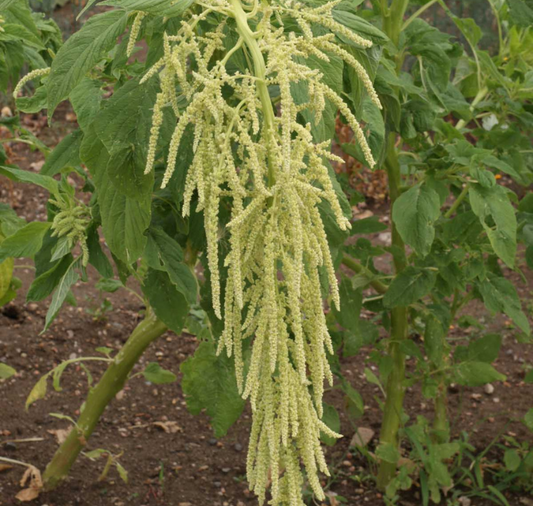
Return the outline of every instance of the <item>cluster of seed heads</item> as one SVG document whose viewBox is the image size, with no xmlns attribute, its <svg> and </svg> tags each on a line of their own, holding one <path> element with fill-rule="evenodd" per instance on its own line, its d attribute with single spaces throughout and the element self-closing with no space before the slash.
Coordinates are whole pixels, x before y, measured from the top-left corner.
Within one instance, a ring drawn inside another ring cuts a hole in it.
<svg viewBox="0 0 533 506">
<path fill-rule="evenodd" d="M 321 122 L 328 102 L 341 112 L 350 124 L 370 166 L 375 163 L 361 127 L 346 103 L 326 82 L 321 71 L 306 64 L 311 56 L 329 63 L 333 57 L 344 61 L 354 69 L 375 105 L 382 107 L 365 69 L 350 52 L 337 44 L 337 35 L 364 49 L 373 44 L 334 20 L 333 11 L 338 1 L 315 7 L 292 1 L 244 3 L 239 0 L 203 0 L 184 15 L 177 33 L 164 33 L 164 55 L 145 75 L 142 82 L 158 74 L 161 88 L 154 109 L 146 172 L 153 170 L 165 108 L 171 109 L 178 119 L 170 144 L 163 186 L 167 185 L 176 167 L 178 150 L 187 126 L 194 127 L 194 158 L 187 175 L 182 213 L 188 215 L 194 198 L 197 212 L 203 210 L 214 311 L 225 323 L 217 350 L 234 357 L 238 388 L 251 401 L 253 420 L 246 471 L 250 485 L 263 504 L 269 487 L 272 505 L 302 506 L 303 465 L 309 485 L 320 501 L 325 498 L 317 472 L 329 473 L 320 443 L 320 432 L 340 438 L 321 421 L 324 381 L 333 382 L 327 355 L 334 352 L 326 324 L 322 294 L 322 273 L 326 273 L 333 302 L 339 307 L 339 296 L 335 271 L 319 206 L 327 201 L 341 229 L 350 228 L 334 189 L 327 160 L 342 161 L 330 152 L 330 142 L 314 142 L 311 121 Z M 219 210 L 223 199 L 231 201 L 231 218 L 224 232 L 229 235 L 230 251 L 223 260 L 229 272 L 223 295 L 219 270 Z M 295 85 L 306 85 L 308 101 L 295 103 L 291 89 Z M 253 340 L 250 365 L 244 373 L 243 341 Z M 133 48 L 142 15 L 135 16 L 129 46 Z M 180 93 L 188 104 L 183 111 L 177 106 Z M 279 108 L 274 108 L 271 99 L 278 89 Z M 289 22 L 300 29 L 290 32 L 284 26 Z M 236 61 L 246 61 L 246 68 L 237 69 Z M 311 118 L 302 124 L 301 117 Z"/>
<path fill-rule="evenodd" d="M 82 266 L 87 266 L 89 259 L 89 252 L 87 244 L 87 226 L 90 219 L 90 212 L 88 208 L 81 204 L 77 205 L 70 201 L 66 202 L 60 198 L 56 200 L 52 199 L 49 202 L 54 205 L 60 210 L 55 216 L 52 223 L 52 237 L 56 237 L 61 238 L 65 237 L 69 244 L 69 250 L 78 242 L 82 252 Z"/>
</svg>

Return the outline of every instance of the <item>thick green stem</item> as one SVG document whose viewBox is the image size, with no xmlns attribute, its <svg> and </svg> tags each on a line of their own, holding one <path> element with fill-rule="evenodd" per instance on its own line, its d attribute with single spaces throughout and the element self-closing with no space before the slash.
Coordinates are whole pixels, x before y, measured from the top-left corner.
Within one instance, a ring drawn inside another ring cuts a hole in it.
<svg viewBox="0 0 533 506">
<path fill-rule="evenodd" d="M 396 448 L 399 444 L 398 432 L 401 425 L 401 420 L 405 390 L 404 384 L 405 374 L 405 356 L 401 349 L 401 341 L 408 338 L 408 315 L 406 307 L 395 307 L 391 313 L 391 342 L 389 346 L 389 353 L 392 360 L 392 369 L 387 381 L 386 390 L 386 398 L 380 437 L 380 444 L 391 444 Z M 390 133 L 388 141 L 388 152 L 385 164 L 387 170 L 391 203 L 392 244 L 396 251 L 394 262 L 396 274 L 400 273 L 406 266 L 405 245 L 392 220 L 392 210 L 394 203 L 400 194 L 401 175 L 395 145 L 396 134 Z M 378 489 L 385 490 L 396 472 L 396 464 L 384 461 L 380 461 L 377 480 Z"/>
<path fill-rule="evenodd" d="M 447 403 L 448 399 L 447 394 L 447 383 L 446 381 L 447 377 L 446 373 L 439 373 L 435 379 L 438 381 L 438 389 L 434 404 L 435 414 L 434 412 L 433 431 L 433 438 L 436 443 L 444 443 L 448 441 L 450 431 L 447 410 Z M 445 357 L 446 364 L 448 362 L 447 357 Z"/>
<path fill-rule="evenodd" d="M 67 438 L 61 445 L 48 465 L 43 476 L 44 488 L 50 490 L 55 489 L 68 474 L 70 469 L 87 442 L 106 407 L 123 387 L 131 371 L 149 344 L 164 333 L 168 328 L 151 313 L 136 327 L 136 328 L 110 365 L 96 386 L 90 390 L 85 404 L 76 425 L 72 429 Z"/>
</svg>

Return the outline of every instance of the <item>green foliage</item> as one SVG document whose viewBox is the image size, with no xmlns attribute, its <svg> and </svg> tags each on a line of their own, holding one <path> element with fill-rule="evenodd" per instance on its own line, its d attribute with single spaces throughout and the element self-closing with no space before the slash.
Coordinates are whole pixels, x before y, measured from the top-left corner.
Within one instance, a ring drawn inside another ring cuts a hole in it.
<svg viewBox="0 0 533 506">
<path fill-rule="evenodd" d="M 233 367 L 232 361 L 224 355 L 216 356 L 214 343 L 210 340 L 201 343 L 193 356 L 182 363 L 181 370 L 183 377 L 181 386 L 186 397 L 188 410 L 197 415 L 204 409 L 209 417 L 216 437 L 222 437 L 239 417 L 244 407 L 244 402 L 238 392 Z"/>
</svg>

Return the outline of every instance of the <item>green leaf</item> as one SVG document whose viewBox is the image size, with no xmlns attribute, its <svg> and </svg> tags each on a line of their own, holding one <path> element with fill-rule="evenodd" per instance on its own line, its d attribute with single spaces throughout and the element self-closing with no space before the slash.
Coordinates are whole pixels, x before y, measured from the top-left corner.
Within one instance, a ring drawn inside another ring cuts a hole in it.
<svg viewBox="0 0 533 506">
<path fill-rule="evenodd" d="M 174 285 L 166 272 L 149 269 L 143 284 L 143 291 L 149 301 L 151 306 L 158 318 L 162 321 L 172 330 L 179 335 L 182 329 L 189 310 L 189 306 L 185 297 Z"/>
<path fill-rule="evenodd" d="M 405 355 L 416 358 L 422 361 L 424 357 L 423 356 L 417 344 L 413 341 L 409 339 L 403 339 L 400 344 L 400 349 Z"/>
<path fill-rule="evenodd" d="M 9 178 L 17 182 L 34 184 L 46 189 L 53 195 L 59 194 L 59 187 L 58 182 L 51 177 L 9 167 L 2 166 L 0 169 L 0 174 L 4 175 Z"/>
<path fill-rule="evenodd" d="M 113 269 L 109 260 L 102 249 L 98 232 L 98 227 L 93 225 L 88 228 L 87 235 L 87 245 L 89 252 L 89 263 L 95 267 L 101 276 L 105 278 L 111 278 L 114 274 Z"/>
<path fill-rule="evenodd" d="M 68 135 L 57 145 L 46 159 L 46 161 L 41 170 L 40 174 L 47 176 L 53 176 L 61 172 L 66 167 L 74 167 L 80 165 L 79 151 L 84 132 L 78 129 Z"/>
<path fill-rule="evenodd" d="M 201 342 L 194 355 L 182 363 L 180 368 L 183 375 L 181 383 L 189 411 L 197 416 L 204 408 L 209 417 L 216 437 L 224 436 L 232 425 L 236 422 L 243 410 L 245 403 L 238 392 L 233 361 L 223 353 L 217 357 L 214 342 Z"/>
<path fill-rule="evenodd" d="M 395 277 L 384 297 L 384 302 L 385 306 L 391 308 L 399 306 L 407 306 L 416 302 L 429 293 L 435 284 L 436 280 L 436 273 L 431 270 L 409 266 Z"/>
<path fill-rule="evenodd" d="M 141 199 L 132 199 L 118 191 L 109 179 L 106 168 L 109 160 L 109 155 L 104 145 L 97 137 L 93 129 L 85 133 L 80 152 L 82 160 L 88 167 L 93 176 L 99 205 L 103 231 L 108 245 L 112 253 L 129 266 L 142 255 L 146 242 L 146 238 L 144 234 L 150 223 L 151 200 L 151 194 L 147 194 Z"/>
<path fill-rule="evenodd" d="M 496 381 L 506 381 L 506 376 L 500 373 L 490 364 L 483 362 L 477 362 L 467 361 L 458 365 L 455 370 L 455 380 L 458 384 L 472 387 L 479 386 Z"/>
<path fill-rule="evenodd" d="M 47 330 L 56 317 L 69 294 L 72 287 L 79 279 L 79 275 L 76 270 L 78 262 L 77 260 L 72 263 L 60 281 L 53 295 L 52 300 L 48 309 L 45 321 L 43 332 Z"/>
<path fill-rule="evenodd" d="M 170 371 L 163 369 L 157 362 L 152 362 L 147 365 L 142 374 L 146 380 L 154 384 L 167 384 L 175 382 L 177 379 L 176 375 Z"/>
<path fill-rule="evenodd" d="M 450 320 L 450 313 L 448 308 L 444 305 L 432 305 L 425 318 L 424 349 L 430 361 L 437 366 L 441 366 L 444 358 L 444 352 L 446 345 L 446 337 Z"/>
<path fill-rule="evenodd" d="M 362 397 L 360 393 L 356 390 L 346 381 L 341 384 L 341 387 L 345 395 L 345 405 L 348 413 L 351 419 L 355 420 L 361 417 L 364 413 L 364 402 Z"/>
<path fill-rule="evenodd" d="M 128 472 L 119 462 L 115 461 L 114 464 L 120 477 L 124 483 L 128 484 Z"/>
<path fill-rule="evenodd" d="M 146 164 L 146 157 L 143 149 L 137 149 L 134 144 L 128 147 L 114 152 L 109 159 L 107 167 L 107 176 L 117 191 L 122 194 L 131 199 L 140 199 L 151 193 L 153 187 L 154 177 L 153 171 L 146 175 L 144 172 Z"/>
<path fill-rule="evenodd" d="M 18 258 L 25 257 L 27 258 L 32 257 L 41 249 L 44 236 L 51 226 L 51 223 L 45 222 L 31 222 L 23 227 L 3 241 L 0 246 L 0 263 L 9 257 Z"/>
<path fill-rule="evenodd" d="M 490 363 L 494 362 L 498 357 L 501 345 L 501 336 L 497 334 L 489 334 L 468 344 L 467 355 L 468 360 Z"/>
<path fill-rule="evenodd" d="M 0 10 L 5 10 L 9 7 L 16 2 L 21 1 L 19 0 L 0 0 Z"/>
<path fill-rule="evenodd" d="M 380 381 L 378 377 L 376 375 L 371 369 L 365 367 L 364 372 L 365 376 L 368 382 L 377 386 L 383 391 L 383 386 Z"/>
<path fill-rule="evenodd" d="M 343 328 L 353 332 L 358 332 L 360 315 L 362 304 L 362 293 L 361 289 L 354 289 L 350 278 L 343 276 L 339 287 L 339 291 L 341 304 L 341 310 L 337 310 L 337 308 L 333 306 L 333 313 L 337 321 Z"/>
<path fill-rule="evenodd" d="M 378 44 L 385 44 L 388 40 L 387 36 L 375 26 L 364 19 L 346 10 L 344 10 L 342 4 L 340 6 L 332 11 L 334 20 L 350 29 L 355 33 L 365 38 L 367 38 Z M 346 39 L 341 36 L 344 41 Z"/>
<path fill-rule="evenodd" d="M 115 44 L 118 38 L 125 30 L 127 18 L 127 14 L 117 9 L 90 17 L 80 30 L 72 35 L 59 50 L 52 64 L 50 74 L 46 84 L 48 91 L 48 115 L 50 119 L 55 109 L 60 102 L 68 97 L 70 93 L 81 81 L 85 76 Z"/>
<path fill-rule="evenodd" d="M 505 451 L 504 456 L 504 462 L 506 467 L 508 471 L 513 472 L 517 470 L 521 463 L 521 459 L 518 453 L 515 449 L 510 449 Z"/>
<path fill-rule="evenodd" d="M 393 444 L 389 443 L 381 443 L 376 449 L 376 456 L 381 460 L 392 464 L 396 464 L 400 458 L 400 454 L 397 448 Z"/>
<path fill-rule="evenodd" d="M 157 79 L 152 79 L 140 86 L 138 78 L 127 81 L 107 102 L 103 110 L 99 115 L 96 125 L 96 133 L 110 154 L 126 149 L 142 149 L 149 139 L 152 120 L 152 109 L 156 99 L 157 87 Z"/>
<path fill-rule="evenodd" d="M 434 223 L 438 218 L 440 214 L 440 201 L 439 196 L 436 191 L 426 185 L 418 185 L 413 187 L 406 192 L 401 194 L 394 203 L 392 216 L 395 224 L 403 240 L 415 250 L 419 256 L 424 257 L 429 253 L 434 240 L 435 234 Z"/>
<path fill-rule="evenodd" d="M 487 278 L 478 285 L 486 307 L 493 313 L 500 312 L 507 314 L 524 333 L 530 335 L 530 325 L 527 316 L 523 313 L 519 297 L 513 284 L 505 278 L 489 274 Z"/>
<path fill-rule="evenodd" d="M 517 223 L 515 211 L 507 196 L 507 192 L 499 185 L 489 188 L 485 188 L 477 184 L 472 185 L 469 193 L 472 209 L 478 217 L 486 232 L 494 251 L 510 268 L 514 268 L 517 245 L 516 239 L 517 229 Z"/>
<path fill-rule="evenodd" d="M 516 25 L 521 27 L 528 28 L 533 24 L 533 5 L 522 0 L 508 0 L 509 7 L 509 11 L 511 19 Z"/>
<path fill-rule="evenodd" d="M 47 90 L 45 85 L 42 85 L 37 88 L 32 96 L 20 96 L 15 99 L 16 107 L 19 111 L 31 114 L 37 113 L 46 108 L 47 104 Z"/>
<path fill-rule="evenodd" d="M 187 9 L 194 3 L 194 0 L 111 0 L 107 0 L 100 3 L 99 6 L 110 6 L 122 8 L 130 12 L 133 11 L 143 11 L 154 15 L 168 17 L 178 16 Z"/>
<path fill-rule="evenodd" d="M 6 364 L 2 363 L 0 363 L 0 380 L 4 380 L 9 378 L 15 375 L 16 374 L 16 370 Z"/>
<path fill-rule="evenodd" d="M 324 81 L 330 88 L 339 93 L 341 92 L 343 86 L 342 79 L 344 62 L 340 58 L 332 54 L 328 54 L 329 62 L 313 56 L 301 61 L 312 69 L 318 69 L 324 76 Z M 315 114 L 306 108 L 302 111 L 302 115 L 305 121 L 311 123 L 311 130 L 314 140 L 318 142 L 329 140 L 334 136 L 335 130 L 335 121 L 337 110 L 330 100 L 326 98 L 326 104 L 322 119 L 318 124 L 315 121 Z M 296 103 L 301 104 L 309 101 L 308 87 L 306 82 L 291 83 L 291 92 Z"/>
<path fill-rule="evenodd" d="M 323 414 L 322 421 L 326 424 L 328 428 L 338 433 L 340 430 L 340 418 L 338 413 L 335 407 L 330 405 L 326 403 L 323 403 Z M 328 446 L 334 446 L 338 439 L 321 432 L 320 438 L 322 442 Z"/>
<path fill-rule="evenodd" d="M 197 303 L 198 288 L 198 284 L 195 276 L 188 265 L 183 262 L 183 253 L 180 245 L 160 228 L 149 228 L 149 235 L 156 245 L 159 256 L 172 282 L 176 287 L 186 298 L 190 305 Z"/>
<path fill-rule="evenodd" d="M 119 280 L 110 278 L 102 278 L 96 283 L 95 287 L 99 290 L 110 293 L 113 293 L 120 289 L 124 287 L 123 283 Z"/>
<path fill-rule="evenodd" d="M 72 256 L 69 255 L 62 258 L 60 262 L 58 262 L 50 269 L 34 279 L 28 291 L 26 299 L 28 301 L 39 301 L 43 300 L 50 295 L 59 283 L 71 265 L 73 260 Z"/>
<path fill-rule="evenodd" d="M 0 203 L 0 234 L 4 236 L 4 238 L 11 235 L 21 228 L 26 224 L 25 220 L 19 217 L 11 207 L 4 203 Z"/>
<path fill-rule="evenodd" d="M 102 88 L 103 82 L 87 78 L 83 78 L 79 84 L 72 90 L 69 97 L 76 115 L 78 123 L 83 130 L 88 129 L 90 125 L 99 113 L 103 93 Z"/>
<path fill-rule="evenodd" d="M 368 218 L 357 220 L 352 223 L 351 234 L 356 235 L 371 234 L 381 232 L 388 229 L 388 226 L 380 222 L 378 216 L 373 216 Z"/>
<path fill-rule="evenodd" d="M 40 378 L 31 391 L 29 395 L 26 400 L 25 407 L 28 411 L 29 406 L 33 403 L 45 397 L 47 392 L 47 386 L 48 374 L 45 374 Z"/>
</svg>

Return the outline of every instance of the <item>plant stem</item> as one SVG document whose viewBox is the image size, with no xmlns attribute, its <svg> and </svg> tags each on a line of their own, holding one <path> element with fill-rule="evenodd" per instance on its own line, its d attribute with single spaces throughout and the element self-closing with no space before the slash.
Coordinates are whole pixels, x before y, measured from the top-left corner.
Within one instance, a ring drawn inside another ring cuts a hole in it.
<svg viewBox="0 0 533 506">
<path fill-rule="evenodd" d="M 402 30 L 405 30 L 413 21 L 419 17 L 427 10 L 432 6 L 440 0 L 430 0 L 430 1 L 421 7 L 412 15 L 409 18 L 403 25 Z"/>
<path fill-rule="evenodd" d="M 147 316 L 135 329 L 123 347 L 113 360 L 96 386 L 91 389 L 76 425 L 72 429 L 66 440 L 61 444 L 45 471 L 43 477 L 44 489 L 49 490 L 55 489 L 68 474 L 71 467 L 86 444 L 103 412 L 112 399 L 121 391 L 131 371 L 147 347 L 168 329 L 150 310 Z"/>
<path fill-rule="evenodd" d="M 402 340 L 407 339 L 408 329 L 407 307 L 396 307 L 391 310 L 391 342 L 389 346 L 389 354 L 392 359 L 392 369 L 387 380 L 386 391 L 386 398 L 380 437 L 380 444 L 390 444 L 396 447 L 399 445 L 398 433 L 401 423 L 401 417 L 403 409 L 405 369 L 405 356 L 401 349 Z M 396 137 L 394 133 L 389 133 L 387 158 L 385 163 L 388 175 L 391 204 L 392 246 L 398 251 L 394 256 L 394 262 L 396 274 L 400 273 L 407 265 L 404 243 L 392 219 L 392 209 L 396 200 L 400 194 L 401 174 L 395 144 Z M 380 461 L 376 486 L 381 490 L 385 490 L 396 472 L 396 464 Z"/>
<path fill-rule="evenodd" d="M 376 292 L 380 294 L 384 294 L 388 289 L 387 285 L 376 279 L 374 279 L 374 273 L 358 262 L 354 259 L 346 255 L 342 258 L 342 263 L 347 267 L 356 273 L 365 275 L 369 280 L 370 285 L 373 287 Z"/>
<path fill-rule="evenodd" d="M 396 307 L 391 310 L 391 340 L 389 346 L 389 354 L 392 360 L 392 369 L 388 377 L 386 388 L 386 397 L 382 424 L 380 434 L 380 444 L 390 444 L 397 448 L 399 444 L 398 432 L 400 427 L 405 391 L 404 383 L 405 375 L 405 356 L 401 350 L 401 342 L 407 338 L 408 328 L 407 307 Z M 393 258 L 396 275 L 405 269 L 407 262 L 404 243 L 392 219 L 392 210 L 395 202 L 401 192 L 401 175 L 396 148 L 396 134 L 391 132 L 388 136 L 387 155 L 385 162 L 388 177 L 389 191 L 391 203 L 392 246 L 396 251 Z M 383 29 L 394 45 L 398 47 L 405 13 L 410 0 L 393 0 L 389 10 L 384 13 Z M 396 465 L 382 460 L 379 464 L 377 480 L 377 485 L 380 490 L 385 490 L 396 473 Z M 399 73 L 403 64 L 403 56 L 400 51 L 396 58 L 396 68 Z"/>
<path fill-rule="evenodd" d="M 473 100 L 470 107 L 470 111 L 474 111 L 475 107 L 485 98 L 489 91 L 487 87 L 482 87 L 478 92 L 476 96 Z M 459 120 L 455 127 L 458 131 L 465 127 L 467 123 L 465 120 L 461 119 L 462 120 Z"/>
<path fill-rule="evenodd" d="M 444 217 L 448 219 L 455 213 L 461 204 L 468 194 L 469 190 L 469 184 L 466 184 L 461 193 L 450 208 L 445 214 Z"/>
<path fill-rule="evenodd" d="M 258 79 L 256 83 L 257 92 L 262 105 L 264 127 L 266 134 L 266 138 L 270 139 L 274 126 L 274 121 L 275 117 L 266 81 L 266 64 L 256 37 L 248 24 L 247 15 L 243 8 L 240 0 L 229 0 L 232 7 L 232 13 L 235 19 L 237 27 L 237 31 L 244 42 L 251 55 L 254 68 L 252 69 L 254 74 Z M 274 186 L 276 177 L 274 164 L 269 164 L 268 182 L 269 186 Z"/>
</svg>

